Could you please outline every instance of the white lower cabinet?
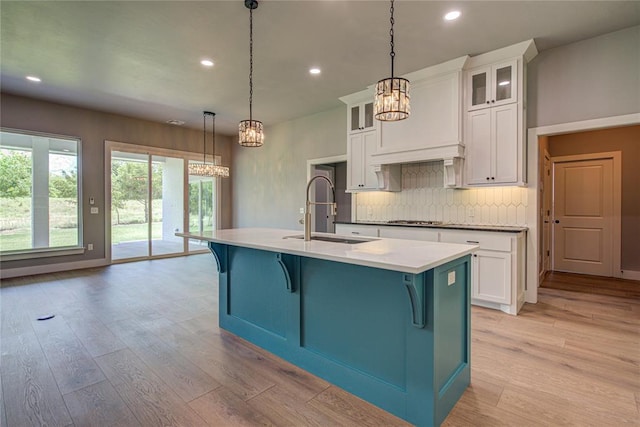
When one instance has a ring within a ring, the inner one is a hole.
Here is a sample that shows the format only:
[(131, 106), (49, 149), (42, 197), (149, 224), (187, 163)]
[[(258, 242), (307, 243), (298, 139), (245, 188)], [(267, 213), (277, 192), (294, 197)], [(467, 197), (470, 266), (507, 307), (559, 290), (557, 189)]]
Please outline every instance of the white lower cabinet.
[(493, 251), (478, 250), (473, 254), (472, 265), (472, 298), (492, 302), (503, 304), (510, 304), (511, 298), (511, 254), (503, 252)]
[(471, 295), (473, 304), (495, 309), (511, 314), (517, 314), (524, 303), (525, 291), (525, 243), (524, 232), (517, 233), (486, 231), (449, 230), (440, 232), (440, 242), (455, 243), (477, 244), (480, 248), (472, 254), (472, 275), (471, 280), (472, 288)]
[(471, 303), (477, 305), (502, 311), (506, 313), (516, 315), (524, 303), (525, 291), (525, 232), (512, 232), (461, 230), (431, 227), (427, 228), (360, 224), (335, 224), (336, 234), (389, 238), (478, 245), (480, 247), (472, 254), (471, 271)]

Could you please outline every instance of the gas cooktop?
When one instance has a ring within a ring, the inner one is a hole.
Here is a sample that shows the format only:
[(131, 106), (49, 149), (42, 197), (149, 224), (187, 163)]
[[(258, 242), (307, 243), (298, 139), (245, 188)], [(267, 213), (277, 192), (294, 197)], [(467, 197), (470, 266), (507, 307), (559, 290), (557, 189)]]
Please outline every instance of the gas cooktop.
[(442, 224), (442, 221), (420, 220), (391, 220), (386, 222), (389, 224), (412, 225), (438, 225)]

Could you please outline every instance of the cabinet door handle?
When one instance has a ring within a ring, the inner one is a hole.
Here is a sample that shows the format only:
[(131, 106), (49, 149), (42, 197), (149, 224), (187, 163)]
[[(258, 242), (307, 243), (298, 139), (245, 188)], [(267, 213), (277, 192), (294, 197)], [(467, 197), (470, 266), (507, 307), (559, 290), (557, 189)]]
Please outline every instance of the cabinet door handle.
[(358, 235), (360, 234), (360, 232), (352, 231), (351, 234)]
[(558, 220), (553, 221), (557, 224), (561, 222)]
[(491, 177), (492, 180), (495, 180), (495, 177)]
[(490, 102), (494, 103), (497, 101), (493, 100)]
[(489, 99), (488, 101), (486, 101), (487, 104), (491, 104), (490, 103)]
[(475, 257), (477, 257), (477, 254), (472, 255)]
[(488, 177), (486, 177), (486, 180), (490, 180), (490, 178)]
[(479, 244), (479, 241), (477, 241), (468, 240), (465, 242), (469, 243), (474, 244)]

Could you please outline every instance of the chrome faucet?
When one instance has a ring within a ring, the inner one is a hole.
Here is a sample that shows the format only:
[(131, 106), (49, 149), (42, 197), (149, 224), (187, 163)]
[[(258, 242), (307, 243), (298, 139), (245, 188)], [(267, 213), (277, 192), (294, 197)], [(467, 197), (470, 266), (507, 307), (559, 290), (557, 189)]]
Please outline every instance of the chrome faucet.
[[(309, 180), (306, 191), (306, 202), (305, 209), (304, 228), (305, 226), (304, 239), (306, 241), (311, 241), (311, 213), (310, 209), (311, 205), (327, 205), (331, 206), (331, 215), (335, 216), (337, 211), (337, 207), (335, 201), (335, 188), (331, 180), (325, 176), (321, 175), (316, 175)], [(310, 202), (310, 195), (309, 191), (312, 183), (318, 178), (322, 178), (327, 181), (332, 191), (332, 197), (333, 201), (331, 203), (327, 202)]]

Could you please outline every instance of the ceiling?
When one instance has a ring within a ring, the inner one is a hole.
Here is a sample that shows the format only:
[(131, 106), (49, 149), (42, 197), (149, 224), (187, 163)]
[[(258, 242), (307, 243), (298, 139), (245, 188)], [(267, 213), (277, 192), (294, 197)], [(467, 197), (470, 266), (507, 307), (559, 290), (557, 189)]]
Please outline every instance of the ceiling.
[[(216, 111), (217, 131), (234, 135), (239, 121), (248, 118), (249, 12), (242, 0), (222, 1), (0, 1), (1, 91), (162, 122), (173, 119), (185, 121), (185, 127), (202, 128), (202, 110)], [(338, 97), (364, 89), (390, 73), (389, 44), (389, 3), (385, 1), (288, 1), (262, 0), (254, 14), (254, 118), (263, 121), (266, 126), (340, 106)], [(468, 54), (472, 56), (533, 38), (540, 51), (640, 24), (640, 1), (398, 1), (395, 6), (396, 74), (407, 73)], [(463, 13), (459, 20), (447, 23), (441, 18), (450, 9), (458, 9)], [(199, 64), (202, 58), (212, 58), (216, 64), (208, 69)], [(307, 72), (311, 66), (321, 67), (322, 73), (314, 77)], [(41, 77), (41, 84), (27, 81), (26, 74)]]

